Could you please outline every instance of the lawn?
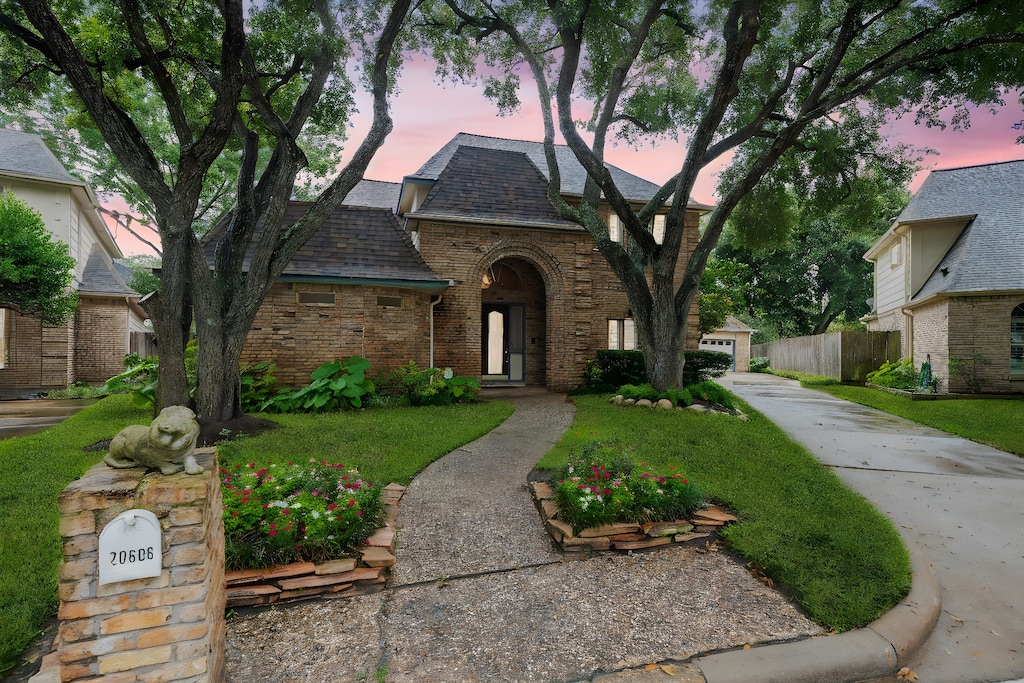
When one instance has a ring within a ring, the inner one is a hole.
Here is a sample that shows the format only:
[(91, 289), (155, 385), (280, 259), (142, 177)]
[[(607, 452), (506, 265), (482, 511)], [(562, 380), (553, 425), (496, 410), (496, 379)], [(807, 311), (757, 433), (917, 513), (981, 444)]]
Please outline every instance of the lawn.
[(970, 399), (914, 400), (877, 389), (853, 386), (824, 386), (814, 385), (808, 387), (826, 392), (833, 396), (874, 408), (1015, 454), (1024, 455), (1024, 398), (1002, 399)]
[(631, 458), (656, 470), (673, 466), (712, 497), (732, 507), (742, 521), (725, 529), (724, 536), (733, 550), (760, 567), (800, 603), (811, 618), (829, 628), (841, 631), (862, 627), (898, 603), (910, 588), (909, 557), (893, 524), (772, 423), (738, 400), (750, 417), (749, 423), (723, 414), (699, 414), (688, 411), (655, 411), (615, 407), (602, 397), (584, 396), (575, 398), (578, 408), (575, 423), (559, 444), (538, 465), (551, 470), (564, 466), (572, 446), (594, 437), (632, 447)]
[(57, 608), (57, 568), (62, 555), (57, 498), (64, 487), (102, 459), (104, 452), (85, 452), (82, 448), (110, 437), (129, 424), (145, 422), (152, 413), (132, 407), (128, 396), (117, 396), (98, 402), (56, 426), (33, 435), (0, 441), (0, 558), (0, 673), (16, 665), (18, 656), (40, 632)]
[[(57, 498), (64, 487), (102, 459), (104, 452), (85, 452), (82, 448), (112, 436), (128, 424), (148, 422), (152, 412), (131, 407), (129, 396), (114, 396), (100, 401), (62, 423), (38, 434), (0, 442), (0, 504), (5, 513), (0, 516), (0, 673), (16, 665), (20, 655), (51, 618), (58, 607), (57, 570), (62, 555)], [(260, 435), (221, 445), (222, 462), (328, 460), (359, 468), (363, 478), (374, 483), (408, 483), (419, 470), (446, 453), (490, 431), (513, 412), (511, 404), (486, 402), (445, 407), (389, 409), (314, 415), (266, 415), (282, 426)]]

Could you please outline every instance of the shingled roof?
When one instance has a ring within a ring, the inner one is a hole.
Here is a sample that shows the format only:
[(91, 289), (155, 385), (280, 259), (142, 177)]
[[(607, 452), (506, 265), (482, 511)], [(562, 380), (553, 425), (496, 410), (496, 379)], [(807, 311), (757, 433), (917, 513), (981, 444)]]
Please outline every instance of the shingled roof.
[(1024, 160), (933, 171), (898, 218), (897, 223), (928, 221), (946, 218), (974, 216), (914, 298), (914, 302), (938, 294), (1017, 290), (1024, 290), (1024, 167)]
[(126, 284), (109, 255), (97, 244), (92, 247), (87, 259), (78, 290), (83, 293), (115, 295), (121, 296), (138, 297), (139, 295)]
[(82, 181), (69, 174), (38, 135), (4, 129), (0, 129), (0, 174), (5, 174), (68, 184), (85, 185)]
[(397, 209), (401, 188), (401, 183), (363, 179), (350, 191), (343, 203), (348, 206), (354, 206), (384, 208), (390, 209), (393, 211)]
[(518, 152), (463, 146), (455, 151), (421, 206), (411, 215), (417, 218), (453, 219), (502, 224), (520, 224), (578, 230), (583, 229), (577, 224), (561, 219), (546, 196), (547, 181), (537, 168), (525, 154)]
[[(342, 206), (335, 210), (319, 229), (295, 255), (280, 278), (284, 281), (318, 281), (366, 284), (377, 282), (391, 286), (401, 286), (432, 291), (443, 290), (449, 283), (431, 271), (400, 226), (392, 210), (385, 208)], [(284, 226), (291, 225), (312, 205), (308, 202), (290, 201), (285, 213)], [(224, 232), (212, 234), (205, 247), (208, 261), (212, 263), (215, 247)], [(248, 269), (248, 257), (242, 267)]]
[[(410, 179), (437, 180), (459, 147), (476, 147), (525, 154), (546, 180), (547, 168), (543, 143), (492, 137), (463, 133), (459, 133), (428, 160)], [(563, 195), (582, 196), (587, 174), (569, 147), (556, 144), (555, 151), (561, 178), (561, 191)], [(655, 184), (612, 165), (608, 164), (608, 168), (619, 189), (628, 200), (646, 201), (653, 197), (660, 187)], [(691, 198), (690, 203), (697, 208), (709, 208), (698, 204)]]

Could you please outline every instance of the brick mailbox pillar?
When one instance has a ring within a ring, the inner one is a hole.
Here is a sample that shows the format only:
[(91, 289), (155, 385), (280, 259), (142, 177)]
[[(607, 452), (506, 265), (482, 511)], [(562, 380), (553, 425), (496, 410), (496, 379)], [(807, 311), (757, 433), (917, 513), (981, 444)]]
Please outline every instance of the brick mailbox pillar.
[[(62, 682), (103, 676), (105, 681), (223, 681), (224, 675), (225, 605), (222, 500), (213, 449), (199, 449), (195, 454), (205, 470), (200, 475), (147, 473), (141, 468), (112, 469), (100, 463), (63, 491), (59, 500), (64, 558), (60, 571), (60, 624), (55, 648)], [(118, 515), (130, 509), (145, 509), (155, 514), (160, 526), (162, 565), (159, 576), (99, 584), (99, 547), (101, 531)]]

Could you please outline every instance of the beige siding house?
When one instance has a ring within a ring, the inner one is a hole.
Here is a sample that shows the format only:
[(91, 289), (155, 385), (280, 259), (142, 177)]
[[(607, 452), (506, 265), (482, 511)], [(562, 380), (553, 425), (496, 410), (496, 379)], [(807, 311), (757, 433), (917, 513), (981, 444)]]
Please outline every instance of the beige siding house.
[(8, 189), (41, 214), (47, 229), (59, 240), (69, 245), (75, 264), (73, 287), (79, 292), (80, 306), (75, 316), (68, 324), (57, 327), (43, 325), (39, 317), (21, 314), (16, 308), (0, 306), (0, 397), (9, 398), (47, 389), (63, 388), (76, 381), (98, 383), (121, 371), (125, 354), (133, 349), (145, 351), (150, 333), (145, 324), (146, 315), (138, 304), (138, 295), (125, 285), (112, 260), (122, 255), (99, 214), (96, 196), (87, 184), (69, 174), (38, 136), (0, 129), (0, 187)]
[(903, 357), (913, 357), (916, 366), (930, 357), (934, 373), (940, 378), (940, 390), (961, 393), (971, 389), (963, 377), (951, 371), (950, 360), (976, 365), (983, 392), (1000, 393), (1024, 393), (1024, 194), (1024, 160), (933, 171), (894, 224), (864, 256), (874, 264), (874, 310), (864, 318), (870, 330), (901, 331)]
[(751, 335), (756, 331), (734, 317), (729, 315), (724, 326), (703, 336), (699, 341), (699, 350), (715, 351), (730, 354), (733, 359), (731, 370), (738, 372), (748, 372), (751, 354), (750, 347)]

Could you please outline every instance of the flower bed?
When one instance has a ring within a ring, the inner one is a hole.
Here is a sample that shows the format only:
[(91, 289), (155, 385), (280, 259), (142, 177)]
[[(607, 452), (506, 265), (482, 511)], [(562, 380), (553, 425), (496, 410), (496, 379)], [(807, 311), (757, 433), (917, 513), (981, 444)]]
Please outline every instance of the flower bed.
[(720, 508), (708, 508), (698, 487), (670, 466), (668, 473), (651, 472), (643, 461), (635, 466), (627, 451), (615, 445), (590, 441), (573, 450), (566, 467), (552, 484), (538, 482), (533, 484), (533, 490), (549, 531), (565, 550), (630, 550), (709, 539), (718, 527), (737, 519)]
[(380, 489), (361, 479), (357, 470), (345, 468), (342, 463), (312, 462), (261, 466), (254, 462), (220, 470), (224, 503), (225, 553), (227, 570), (259, 569), (296, 562), (321, 562), (350, 556), (384, 521)]

